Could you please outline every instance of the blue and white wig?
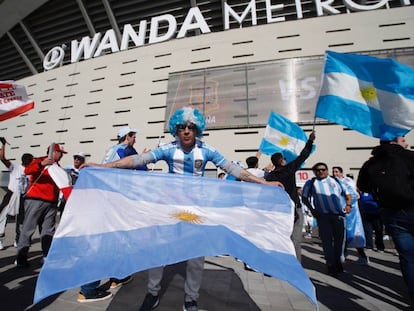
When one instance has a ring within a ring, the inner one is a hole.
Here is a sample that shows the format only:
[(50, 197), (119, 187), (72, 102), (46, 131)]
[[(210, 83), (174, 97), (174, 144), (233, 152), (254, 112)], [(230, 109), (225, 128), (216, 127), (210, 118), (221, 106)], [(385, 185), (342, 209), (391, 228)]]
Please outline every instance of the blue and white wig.
[(199, 110), (189, 107), (185, 107), (175, 111), (175, 113), (170, 117), (169, 122), (169, 131), (172, 136), (176, 137), (177, 131), (177, 125), (186, 124), (190, 122), (196, 125), (197, 129), (197, 138), (201, 138), (206, 125), (205, 120), (203, 116)]

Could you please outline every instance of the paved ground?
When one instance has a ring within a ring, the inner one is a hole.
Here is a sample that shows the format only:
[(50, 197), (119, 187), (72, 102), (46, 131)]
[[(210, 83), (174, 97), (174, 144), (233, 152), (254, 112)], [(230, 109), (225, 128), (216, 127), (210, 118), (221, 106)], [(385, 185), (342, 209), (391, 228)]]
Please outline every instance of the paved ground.
[[(351, 249), (345, 267), (346, 272), (335, 279), (325, 274), (325, 267), (319, 240), (315, 237), (303, 241), (303, 264), (317, 291), (319, 310), (348, 310), (379, 310), (383, 311), (402, 310), (411, 310), (406, 289), (399, 270), (398, 259), (390, 243), (387, 243), (388, 249), (384, 254), (369, 250), (370, 266), (362, 266), (355, 264), (356, 252)], [(314, 310), (311, 303), (301, 294), (285, 282), (264, 276), (263, 274), (244, 270), (243, 264), (230, 257), (207, 257), (199, 303), (200, 308), (211, 311), (239, 311), (262, 310), (297, 311)], [(94, 303), (82, 304), (76, 301), (77, 289), (73, 289), (49, 298), (38, 305), (31, 306), (36, 279), (41, 267), (41, 254), (38, 236), (34, 237), (30, 255), (31, 268), (27, 269), (17, 269), (13, 264), (16, 250), (13, 246), (14, 224), (12, 223), (7, 226), (6, 249), (0, 252), (0, 310), (5, 311), (39, 310), (58, 311), (95, 311), (100, 310), (121, 311), (138, 310), (146, 291), (146, 272), (136, 273), (132, 282), (120, 288), (113, 290), (114, 297), (109, 300)], [(181, 310), (183, 295), (183, 267), (178, 265), (168, 267), (164, 283), (166, 291), (162, 294), (161, 305), (155, 310), (160, 311)], [(104, 282), (102, 286), (108, 286)]]

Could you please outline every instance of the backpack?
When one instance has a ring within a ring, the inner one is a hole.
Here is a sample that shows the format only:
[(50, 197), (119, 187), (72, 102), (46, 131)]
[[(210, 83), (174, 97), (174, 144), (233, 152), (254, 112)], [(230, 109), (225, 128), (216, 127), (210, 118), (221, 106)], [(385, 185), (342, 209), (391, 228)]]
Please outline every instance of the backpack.
[(414, 202), (414, 178), (413, 169), (409, 164), (408, 159), (397, 154), (384, 156), (375, 156), (365, 162), (360, 172), (360, 178), (358, 178), (358, 186), (363, 192), (371, 193), (376, 201), (380, 202), (381, 206), (388, 207), (402, 208), (397, 204), (403, 202)]

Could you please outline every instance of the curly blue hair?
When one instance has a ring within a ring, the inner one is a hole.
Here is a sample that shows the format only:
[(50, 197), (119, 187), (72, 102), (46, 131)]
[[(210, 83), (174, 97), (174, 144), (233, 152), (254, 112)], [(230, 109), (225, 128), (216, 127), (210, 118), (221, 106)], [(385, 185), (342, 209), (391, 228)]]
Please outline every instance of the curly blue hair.
[(169, 122), (169, 131), (172, 136), (176, 137), (177, 133), (177, 125), (186, 124), (190, 122), (196, 125), (197, 129), (197, 138), (201, 138), (206, 125), (205, 120), (203, 116), (199, 110), (189, 107), (185, 107), (175, 111), (175, 113), (170, 117)]

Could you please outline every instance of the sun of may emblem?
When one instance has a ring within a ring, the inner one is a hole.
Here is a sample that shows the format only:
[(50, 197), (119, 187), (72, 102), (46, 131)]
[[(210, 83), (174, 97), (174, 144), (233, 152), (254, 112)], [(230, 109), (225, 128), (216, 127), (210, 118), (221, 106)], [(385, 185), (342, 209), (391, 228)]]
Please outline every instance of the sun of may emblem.
[(367, 101), (371, 101), (376, 99), (377, 97), (377, 95), (375, 87), (371, 86), (367, 86), (369, 87), (365, 87), (361, 88), (361, 96)]
[(190, 211), (179, 211), (171, 214), (172, 217), (180, 220), (196, 224), (201, 224), (203, 221), (203, 217), (200, 216)]
[(289, 142), (289, 138), (285, 136), (284, 136), (280, 138), (279, 144), (282, 146), (287, 146)]

